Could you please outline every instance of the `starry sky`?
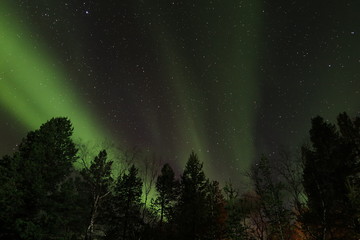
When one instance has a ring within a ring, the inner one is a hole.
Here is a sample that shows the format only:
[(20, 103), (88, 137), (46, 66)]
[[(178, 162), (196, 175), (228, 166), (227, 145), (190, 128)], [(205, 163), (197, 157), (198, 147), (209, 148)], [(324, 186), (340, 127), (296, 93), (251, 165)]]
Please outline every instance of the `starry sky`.
[(72, 120), (75, 130), (75, 137), (87, 141), (109, 140), (124, 149), (136, 146), (144, 152), (155, 153), (179, 171), (183, 168), (189, 154), (193, 150), (198, 154), (209, 177), (222, 181), (231, 178), (236, 181), (262, 153), (271, 156), (284, 149), (295, 149), (306, 141), (311, 118), (320, 115), (332, 122), (338, 113), (346, 111), (352, 116), (360, 116), (360, 2), (355, 0), (334, 1), (292, 0), (238, 0), (220, 1), (108, 0), (87, 1), (73, 0), (46, 1), (34, 0), (1, 0), (0, 5), (0, 155), (11, 153), (29, 130), (35, 129), (52, 117), (67, 116)]

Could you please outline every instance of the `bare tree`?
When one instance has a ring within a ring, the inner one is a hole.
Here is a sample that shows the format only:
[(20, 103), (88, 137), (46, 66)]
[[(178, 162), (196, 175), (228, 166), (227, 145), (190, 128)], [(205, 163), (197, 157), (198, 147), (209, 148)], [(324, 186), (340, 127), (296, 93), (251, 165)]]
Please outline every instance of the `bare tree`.
[(277, 175), (281, 177), (284, 184), (285, 190), (290, 194), (291, 200), (291, 206), (293, 210), (295, 215), (299, 214), (303, 211), (304, 207), (304, 201), (305, 197), (302, 182), (303, 164), (300, 158), (293, 158), (289, 152), (284, 150), (280, 152), (280, 155), (277, 161), (277, 166), (275, 167), (275, 171)]
[(247, 224), (248, 230), (251, 236), (255, 239), (259, 240), (263, 240), (267, 239), (268, 233), (268, 223), (260, 202), (259, 196), (254, 193), (249, 193), (244, 196), (247, 200), (247, 201), (251, 203), (250, 211), (247, 217)]
[(270, 165), (269, 160), (263, 156), (258, 163), (253, 166), (251, 174), (251, 178), (254, 184), (256, 194), (259, 196), (259, 202), (265, 217), (266, 217), (265, 221), (267, 222), (269, 236), (275, 236), (282, 240), (289, 239), (289, 232), (291, 221), (291, 217), (290, 212), (287, 208), (284, 203), (284, 198), (283, 193), (284, 185), (281, 179), (276, 179), (274, 175), (274, 169)]
[(143, 182), (143, 197), (144, 195), (143, 203), (142, 218), (144, 222), (146, 214), (147, 211), (150, 193), (154, 190), (155, 183), (162, 163), (161, 159), (157, 158), (155, 154), (154, 154), (150, 157), (146, 156), (142, 158), (142, 160), (140, 164), (142, 174)]

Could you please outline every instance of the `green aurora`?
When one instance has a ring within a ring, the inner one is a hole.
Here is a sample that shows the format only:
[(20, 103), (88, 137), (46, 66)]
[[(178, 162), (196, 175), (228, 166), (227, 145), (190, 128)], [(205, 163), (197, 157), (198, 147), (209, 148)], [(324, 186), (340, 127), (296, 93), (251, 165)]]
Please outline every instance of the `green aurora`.
[[(355, 24), (359, 16), (355, 8), (341, 3), (329, 3), (326, 16), (315, 15), (323, 9), (323, 4), (285, 1), (279, 5), (272, 5), (269, 1), (249, 0), (236, 2), (230, 1), (170, 2), (162, 1), (86, 1), (82, 2), (48, 1), (36, 2), (15, 0), (0, 2), (0, 113), (5, 115), (2, 126), (6, 135), (14, 138), (9, 144), (14, 145), (15, 140), (53, 117), (66, 116), (70, 118), (75, 128), (74, 138), (87, 142), (102, 142), (106, 140), (125, 150), (137, 146), (150, 155), (154, 152), (172, 165), (177, 173), (181, 173), (190, 153), (193, 149), (199, 156), (209, 177), (223, 182), (229, 179), (240, 182), (241, 176), (262, 153), (273, 156), (285, 145), (295, 150), (306, 140), (311, 118), (319, 114), (333, 122), (338, 112), (347, 111), (350, 115), (359, 114), (359, 35)], [(9, 146), (1, 146), (0, 151), (8, 152)]]
[[(232, 4), (220, 3), (217, 9), (221, 9), (223, 15), (237, 16), (230, 22), (243, 24), (241, 26), (229, 25), (235, 29), (230, 30), (223, 27), (230, 24), (198, 11), (193, 15), (201, 15), (200, 19), (206, 22), (207, 27), (218, 33), (214, 39), (205, 39), (199, 54), (204, 56), (203, 68), (219, 73), (220, 82), (203, 82), (204, 86), (195, 87), (194, 79), (204, 78), (212, 79), (211, 72), (197, 73), (198, 69), (190, 67), (192, 57), (182, 54), (182, 50), (172, 39), (176, 40), (175, 33), (171, 37), (171, 29), (152, 29), (154, 39), (160, 42), (160, 52), (164, 53), (161, 62), (165, 62), (165, 75), (170, 76), (170, 83), (177, 99), (177, 106), (182, 106), (184, 111), (177, 114), (176, 126), (186, 126), (187, 132), (182, 127), (178, 127), (176, 135), (181, 139), (183, 144), (180, 149), (192, 149), (199, 154), (200, 159), (204, 160), (204, 166), (207, 173), (216, 179), (239, 178), (239, 171), (243, 173), (248, 170), (255, 153), (255, 143), (254, 139), (255, 129), (256, 107), (253, 106), (259, 103), (259, 77), (256, 72), (256, 68), (259, 64), (259, 52), (261, 37), (261, 17), (258, 13), (262, 7), (260, 1), (252, 1), (252, 3), (244, 4), (242, 8), (233, 8)], [(215, 153), (209, 146), (215, 146), (219, 143), (211, 143), (212, 131), (216, 129), (231, 129), (230, 132), (221, 133), (217, 136), (213, 136), (213, 140), (219, 138), (227, 145), (226, 152)], [(225, 155), (229, 158), (230, 168), (219, 170), (222, 166), (216, 165), (217, 160), (222, 159)], [(176, 163), (183, 167), (187, 159), (185, 152)], [(215, 108), (226, 113), (221, 115), (213, 115)], [(165, 41), (157, 37), (165, 33), (169, 33)], [(197, 101), (197, 99), (207, 99), (205, 103)], [(208, 45), (214, 45), (209, 53)], [(216, 93), (216, 96), (210, 96), (209, 92)], [(207, 123), (214, 127), (205, 127)], [(223, 177), (225, 172), (228, 177)], [(211, 62), (217, 62), (214, 66)], [(204, 89), (210, 89), (207, 93)], [(211, 56), (216, 54), (217, 58)], [(191, 136), (186, 134), (191, 132)], [(228, 46), (225, 50), (224, 45)], [(194, 24), (203, 24), (199, 22)]]
[[(26, 26), (15, 16), (7, 13), (13, 12), (4, 2), (1, 4), (0, 27), (4, 31), (0, 38), (1, 68), (0, 82), (1, 86), (0, 103), (14, 119), (19, 119), (25, 129), (34, 129), (50, 118), (56, 116), (68, 116), (73, 123), (75, 131), (75, 138), (81, 138), (87, 141), (93, 141), (101, 139), (111, 139), (108, 129), (98, 127), (101, 125), (96, 116), (85, 102), (78, 97), (75, 86), (70, 83), (66, 70), (55, 64), (56, 59), (42, 48), (42, 43), (34, 42), (31, 32), (25, 30)], [(210, 123), (216, 125), (220, 128), (227, 128), (231, 125), (234, 132), (226, 133), (221, 136), (228, 146), (227, 154), (232, 160), (230, 171), (234, 171), (231, 175), (235, 176), (238, 169), (248, 169), (254, 152), (254, 144), (253, 140), (254, 128), (253, 124), (256, 113), (252, 107), (258, 98), (257, 77), (254, 68), (257, 64), (257, 51), (253, 51), (259, 38), (260, 20), (255, 13), (259, 11), (261, 5), (257, 1), (240, 9), (232, 10), (230, 5), (225, 6), (222, 11), (232, 11), (232, 14), (239, 17), (235, 21), (242, 22), (245, 27), (240, 28), (237, 32), (231, 31), (232, 35), (226, 34), (227, 30), (222, 27), (221, 22), (211, 21), (212, 27), (224, 32), (219, 39), (210, 39), (214, 43), (227, 41), (229, 45), (228, 49), (224, 51), (221, 44), (215, 47), (215, 52), (221, 55), (221, 63), (212, 67), (223, 73), (220, 77), (225, 84), (217, 85), (212, 84), (208, 87), (220, 93), (231, 92), (228, 96), (219, 96), (215, 99), (223, 99), (223, 103), (210, 99), (206, 104), (206, 108), (210, 109), (216, 106), (227, 108), (226, 104), (236, 104), (240, 109), (229, 109), (227, 115)], [(187, 59), (186, 55), (182, 56), (175, 42), (161, 43), (161, 50), (166, 64), (164, 75), (171, 76), (170, 84), (175, 93), (175, 98), (178, 105), (183, 107), (186, 111), (177, 113), (177, 126), (175, 134), (180, 141), (177, 150), (182, 153), (176, 163), (178, 168), (183, 167), (190, 149), (194, 149), (205, 162), (204, 166), (208, 174), (213, 177), (220, 177), (210, 162), (221, 156), (212, 156), (213, 152), (209, 147), (209, 133), (204, 125), (208, 120), (210, 111), (197, 115), (196, 121), (191, 116), (196, 112), (201, 113), (203, 106), (188, 100), (205, 97), (210, 97), (200, 90), (187, 88), (191, 80), (197, 77), (196, 72), (186, 73), (183, 66), (170, 63), (177, 58)], [(160, 125), (155, 112), (146, 116), (147, 120), (151, 123), (153, 136), (156, 137), (160, 131)], [(231, 67), (238, 62), (246, 63), (239, 68)], [(159, 34), (159, 29), (152, 29), (154, 38)], [(171, 37), (171, 29), (163, 29)], [(247, 49), (234, 52), (232, 49)], [(207, 54), (203, 47), (203, 53)]]
[(75, 139), (81, 138), (87, 141), (92, 141), (106, 139), (110, 137), (96, 120), (95, 114), (85, 105), (83, 100), (77, 97), (76, 91), (69, 81), (66, 72), (60, 67), (52, 63), (58, 62), (41, 48), (41, 43), (35, 43), (30, 33), (25, 28), (15, 16), (8, 14), (13, 12), (3, 1), (0, 5), (0, 28), (2, 32), (0, 36), (0, 105), (7, 110), (8, 114), (22, 123), (25, 129), (29, 130), (38, 128), (41, 124), (53, 117), (60, 116), (66, 116), (72, 121), (75, 131)]

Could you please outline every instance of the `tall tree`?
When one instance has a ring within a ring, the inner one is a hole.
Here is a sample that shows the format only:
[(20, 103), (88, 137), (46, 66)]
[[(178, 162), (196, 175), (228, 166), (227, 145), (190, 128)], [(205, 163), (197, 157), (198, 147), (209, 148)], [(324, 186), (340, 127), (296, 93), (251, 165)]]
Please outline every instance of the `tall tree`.
[(304, 161), (304, 177), (303, 181), (304, 187), (308, 200), (308, 211), (302, 215), (302, 221), (309, 231), (309, 235), (314, 239), (359, 239), (359, 228), (358, 221), (352, 200), (349, 197), (349, 192), (348, 182), (355, 180), (359, 175), (359, 118), (352, 122), (347, 115), (344, 113), (339, 115), (338, 120), (339, 132), (335, 125), (325, 122), (323, 118), (319, 117), (312, 119), (312, 127), (310, 131), (311, 147), (303, 147), (302, 154)]
[(247, 239), (246, 227), (245, 225), (246, 213), (244, 210), (243, 206), (245, 202), (244, 200), (240, 198), (239, 191), (235, 188), (231, 182), (226, 182), (224, 189), (225, 197), (225, 209), (227, 214), (225, 224), (225, 233), (226, 239), (232, 240), (239, 239), (243, 240)]
[(208, 184), (207, 189), (206, 203), (207, 207), (207, 215), (206, 213), (207, 222), (206, 220), (207, 229), (204, 234), (204, 239), (211, 240), (219, 240), (224, 238), (225, 234), (225, 225), (226, 217), (225, 206), (225, 202), (224, 197), (217, 181), (213, 181)]
[(155, 205), (159, 208), (160, 213), (160, 226), (162, 226), (164, 221), (168, 221), (172, 219), (174, 214), (174, 207), (176, 202), (178, 191), (178, 187), (179, 185), (175, 178), (175, 174), (173, 170), (169, 164), (164, 164), (161, 170), (161, 174), (158, 177), (156, 183), (157, 197), (155, 201)]
[(29, 179), (23, 179), (31, 184), (34, 176), (41, 176), (44, 189), (51, 192), (56, 190), (58, 183), (64, 180), (71, 171), (73, 164), (77, 159), (77, 149), (71, 138), (73, 131), (72, 125), (69, 119), (65, 118), (53, 118), (41, 126), (39, 130), (29, 132), (26, 138), (25, 137), (19, 147), (19, 152), (22, 159), (20, 167), (23, 171), (24, 176)]
[(151, 157), (146, 157), (142, 158), (140, 172), (142, 178), (143, 186), (143, 201), (142, 218), (144, 222), (146, 220), (147, 224), (151, 223), (153, 218), (150, 216), (152, 215), (148, 204), (152, 199), (150, 199), (150, 192), (151, 194), (153, 190), (154, 192), (154, 187), (159, 170), (160, 166), (160, 159), (156, 158), (155, 154)]
[(360, 117), (357, 117), (352, 121), (346, 113), (343, 113), (338, 116), (338, 122), (339, 128), (342, 138), (342, 142), (346, 147), (345, 151), (349, 154), (349, 159), (348, 157), (347, 163), (350, 167), (350, 172), (346, 179), (347, 183), (348, 197), (351, 203), (351, 211), (353, 214), (353, 228), (357, 230), (356, 233), (360, 236)]
[(94, 227), (99, 214), (99, 209), (108, 195), (110, 194), (110, 187), (113, 181), (111, 174), (112, 161), (107, 161), (107, 154), (105, 150), (102, 150), (95, 158), (91, 163), (90, 168), (84, 168), (81, 173), (87, 186), (85, 190), (89, 193), (91, 200), (91, 210), (90, 217), (88, 225), (86, 232), (86, 240), (91, 240), (94, 233)]
[(186, 239), (190, 240), (201, 239), (207, 229), (206, 220), (207, 206), (206, 201), (208, 181), (203, 171), (203, 164), (198, 159), (197, 155), (193, 152), (192, 152), (186, 164), (181, 180), (181, 184), (180, 195), (177, 208), (177, 217), (178, 229), (181, 239)]
[(65, 226), (58, 223), (62, 221), (56, 211), (60, 211), (62, 206), (57, 197), (58, 192), (61, 190), (61, 185), (72, 171), (72, 165), (77, 159), (77, 150), (71, 138), (73, 130), (70, 120), (66, 118), (53, 118), (44, 124), (37, 130), (29, 132), (19, 145), (19, 149), (11, 159), (11, 164), (8, 158), (3, 161), (3, 170), (15, 177), (13, 180), (7, 179), (5, 186), (11, 184), (13, 193), (11, 196), (21, 196), (19, 204), (11, 215), (15, 218), (11, 227), (16, 233), (18, 239), (36, 239), (49, 238), (58, 234), (63, 234)]
[(290, 211), (285, 208), (284, 201), (282, 193), (284, 187), (283, 183), (279, 181), (275, 181), (272, 168), (271, 168), (268, 160), (266, 157), (262, 157), (259, 162), (253, 166), (252, 171), (252, 179), (254, 183), (256, 193), (259, 197), (259, 202), (262, 210), (266, 219), (267, 227), (267, 231), (268, 237), (279, 239), (283, 240), (288, 239), (288, 235), (290, 227), (291, 218)]
[(140, 209), (141, 207), (142, 183), (141, 179), (138, 176), (138, 170), (133, 164), (128, 171), (128, 173), (125, 173), (121, 176), (119, 176), (116, 182), (113, 193), (110, 200), (110, 215), (108, 221), (108, 229), (106, 232), (106, 239), (116, 239), (129, 240), (138, 239), (142, 226)]
[(303, 164), (301, 161), (301, 154), (296, 155), (299, 157), (294, 158), (290, 152), (286, 151), (282, 151), (279, 156), (276, 160), (275, 173), (278, 177), (281, 177), (281, 181), (284, 185), (285, 195), (286, 197), (284, 202), (289, 209), (291, 214), (291, 219), (290, 223), (292, 239), (295, 238), (304, 238), (304, 234), (305, 230), (299, 221), (299, 216), (305, 212), (306, 208), (306, 204), (304, 191), (302, 182), (303, 168)]
[(17, 157), (4, 156), (4, 157), (0, 159), (0, 220), (0, 239), (7, 239), (11, 240), (20, 238), (16, 230), (16, 226), (15, 224), (24, 205), (23, 198), (23, 190), (19, 186), (19, 182), (21, 181), (21, 177), (17, 171), (19, 162)]

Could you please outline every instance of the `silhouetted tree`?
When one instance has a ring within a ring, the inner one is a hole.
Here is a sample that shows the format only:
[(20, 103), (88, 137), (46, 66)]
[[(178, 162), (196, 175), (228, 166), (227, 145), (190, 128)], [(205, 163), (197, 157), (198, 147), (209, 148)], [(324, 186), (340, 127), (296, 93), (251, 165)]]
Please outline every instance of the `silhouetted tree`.
[(291, 207), (293, 210), (295, 216), (302, 212), (304, 205), (304, 201), (305, 197), (302, 182), (303, 168), (303, 164), (301, 161), (300, 153), (297, 158), (292, 157), (291, 153), (286, 151), (282, 151), (279, 156), (276, 160), (277, 165), (274, 172), (280, 177), (284, 186), (284, 190), (290, 195), (288, 200)]
[(276, 164), (274, 168), (274, 172), (277, 177), (281, 179), (282, 187), (284, 197), (283, 201), (289, 211), (290, 225), (288, 230), (292, 233), (285, 234), (293, 237), (291, 238), (303, 238), (305, 230), (299, 221), (299, 216), (305, 212), (306, 208), (306, 204), (304, 190), (302, 182), (303, 180), (303, 164), (301, 161), (301, 155), (299, 154), (294, 156), (294, 155), (287, 151), (283, 150), (275, 160)]
[(159, 222), (161, 227), (164, 221), (168, 221), (172, 219), (174, 214), (174, 207), (176, 202), (178, 191), (179, 184), (175, 178), (175, 174), (173, 170), (169, 164), (164, 164), (161, 170), (161, 174), (158, 177), (156, 183), (157, 197), (155, 201), (155, 205), (159, 208), (160, 221)]
[(154, 189), (154, 184), (155, 186), (157, 176), (158, 176), (160, 165), (160, 160), (154, 155), (151, 157), (144, 157), (140, 163), (141, 165), (140, 170), (140, 174), (142, 179), (143, 185), (143, 199), (142, 216), (142, 220), (148, 224), (148, 225), (153, 223), (154, 219), (152, 212), (151, 210), (150, 212), (149, 202), (151, 202), (150, 195)]
[(142, 182), (138, 175), (138, 170), (133, 164), (128, 171), (128, 173), (124, 173), (123, 175), (118, 177), (114, 189), (113, 194), (111, 197), (109, 206), (110, 210), (108, 220), (108, 228), (106, 232), (106, 239), (115, 239), (130, 240), (137, 239), (141, 233), (141, 229), (142, 225), (140, 209), (141, 207)]
[(207, 229), (206, 221), (207, 222), (206, 216), (207, 210), (206, 200), (208, 183), (202, 168), (203, 164), (198, 159), (197, 155), (193, 152), (192, 152), (186, 164), (181, 180), (181, 184), (180, 195), (177, 207), (176, 220), (178, 227), (178, 231), (181, 239), (186, 239), (190, 240), (201, 239)]
[(15, 224), (21, 213), (20, 209), (24, 210), (24, 203), (22, 199), (24, 194), (22, 190), (19, 185), (21, 180), (21, 176), (17, 173), (19, 162), (17, 153), (15, 157), (5, 156), (0, 159), (0, 224), (0, 239), (19, 239), (20, 237), (16, 230), (16, 226)]
[(304, 161), (304, 178), (303, 182), (306, 195), (308, 199), (308, 211), (302, 215), (302, 221), (309, 231), (309, 236), (314, 239), (359, 239), (359, 231), (358, 218), (356, 215), (356, 207), (350, 198), (349, 181), (355, 183), (359, 175), (359, 118), (352, 122), (347, 115), (344, 113), (339, 115), (338, 120), (339, 132), (334, 125), (326, 122), (320, 117), (312, 118), (312, 127), (310, 131), (311, 147), (304, 146), (302, 150), (302, 154)]
[(91, 163), (90, 168), (85, 168), (81, 171), (84, 181), (86, 185), (86, 190), (90, 197), (91, 206), (90, 207), (90, 217), (86, 232), (85, 240), (91, 240), (94, 233), (94, 227), (96, 223), (99, 213), (101, 206), (106, 199), (106, 198), (110, 193), (110, 187), (113, 181), (111, 174), (112, 161), (107, 161), (107, 154), (105, 150), (102, 150), (95, 158)]
[[(72, 171), (72, 165), (77, 159), (77, 150), (71, 138), (73, 130), (70, 120), (66, 118), (53, 118), (41, 126), (39, 130), (32, 131), (28, 133), (19, 146), (19, 150), (11, 158), (7, 157), (3, 161), (2, 171), (9, 176), (15, 179), (6, 178), (1, 190), (12, 190), (12, 193), (6, 199), (11, 199), (17, 204), (15, 208), (10, 211), (11, 204), (6, 207), (8, 215), (13, 217), (11, 226), (2, 226), (5, 228), (13, 230), (12, 236), (18, 239), (38, 239), (49, 238), (66, 234), (65, 219), (59, 219), (59, 212), (63, 207), (62, 203), (58, 201), (58, 195), (63, 187), (61, 186)], [(1, 231), (3, 235), (7, 232)]]
[(346, 147), (345, 151), (349, 154), (349, 159), (348, 157), (347, 163), (350, 167), (350, 171), (349, 175), (346, 180), (346, 184), (348, 192), (348, 197), (350, 201), (351, 205), (351, 211), (353, 214), (353, 222), (352, 226), (355, 230), (359, 237), (360, 233), (360, 117), (357, 117), (352, 121), (345, 112), (338, 115), (338, 122), (339, 128), (342, 138), (342, 142)]
[(207, 209), (206, 217), (207, 219), (206, 223), (207, 229), (204, 233), (204, 239), (211, 240), (218, 240), (222, 239), (225, 235), (225, 224), (226, 218), (225, 205), (225, 201), (223, 196), (219, 187), (219, 183), (217, 181), (213, 181), (208, 184), (207, 189), (206, 201)]
[(83, 236), (87, 228), (88, 220), (90, 217), (89, 209), (91, 205), (87, 194), (82, 191), (82, 187), (78, 184), (81, 182), (80, 172), (74, 170), (68, 178), (59, 186), (59, 190), (54, 193), (53, 197), (54, 201), (48, 203), (48, 211), (54, 213), (53, 222), (48, 225), (41, 226), (46, 229), (51, 229), (52, 235), (44, 236), (44, 239), (78, 239)]
[(254, 165), (252, 169), (252, 173), (251, 177), (254, 183), (256, 193), (259, 197), (259, 202), (263, 213), (266, 218), (267, 235), (272, 238), (284, 240), (289, 238), (288, 233), (289, 233), (291, 218), (290, 211), (286, 209), (284, 203), (282, 193), (284, 186), (281, 181), (275, 181), (272, 170), (269, 163), (267, 158), (262, 157), (258, 163)]
[(164, 164), (161, 170), (160, 174), (157, 178), (155, 186), (157, 191), (156, 192), (156, 196), (152, 204), (152, 210), (154, 213), (154, 215), (158, 217), (158, 224), (154, 226), (155, 235), (156, 239), (165, 239), (174, 238), (174, 220), (175, 208), (177, 201), (179, 190), (179, 182), (175, 178), (175, 174), (173, 170), (169, 164)]
[[(306, 231), (305, 238), (317, 240), (358, 240), (360, 236), (360, 118), (351, 119), (344, 113), (337, 117), (337, 128), (320, 117), (313, 118), (310, 133), (311, 146), (302, 146), (302, 154), (303, 166), (293, 160), (286, 154), (280, 156), (275, 165), (264, 157), (252, 168), (251, 176), (255, 192), (240, 195), (229, 182), (224, 187), (225, 199), (217, 181), (210, 181), (206, 178), (203, 167), (196, 154), (192, 152), (186, 164), (180, 183), (176, 180), (174, 171), (168, 164), (164, 165), (156, 182), (157, 197), (152, 203), (152, 208), (146, 205), (157, 173), (155, 161), (145, 161), (143, 170), (139, 176), (137, 167), (128, 165), (135, 161), (135, 153), (131, 155), (123, 154), (125, 163), (123, 167), (116, 169), (119, 177), (114, 183), (111, 175), (113, 162), (107, 160), (107, 153), (104, 149), (90, 162), (90, 152), (85, 146), (81, 145), (80, 159), (85, 166), (81, 171), (74, 169), (73, 165), (79, 157), (77, 148), (71, 139), (73, 128), (68, 118), (54, 118), (44, 124), (37, 130), (29, 132), (13, 155), (0, 158), (0, 239), (14, 240), (81, 239), (120, 239), (125, 240), (150, 239), (209, 240), (227, 239), (232, 240), (286, 240), (303, 234), (295, 235), (296, 215), (302, 225), (302, 231)], [(145, 198), (141, 201), (143, 189)], [(153, 224), (159, 218), (159, 224)]]
[(247, 212), (243, 209), (244, 202), (240, 197), (239, 190), (235, 189), (231, 182), (226, 182), (224, 189), (225, 197), (225, 206), (226, 214), (225, 229), (225, 233), (226, 239), (232, 240), (239, 239), (243, 240), (248, 239), (248, 235), (246, 231), (245, 220), (247, 216)]

